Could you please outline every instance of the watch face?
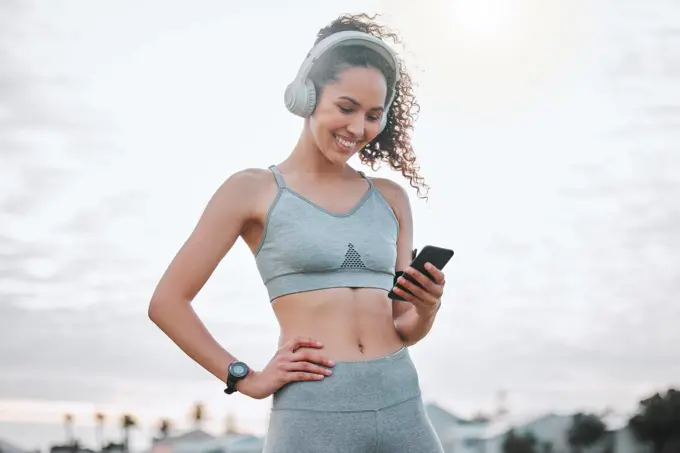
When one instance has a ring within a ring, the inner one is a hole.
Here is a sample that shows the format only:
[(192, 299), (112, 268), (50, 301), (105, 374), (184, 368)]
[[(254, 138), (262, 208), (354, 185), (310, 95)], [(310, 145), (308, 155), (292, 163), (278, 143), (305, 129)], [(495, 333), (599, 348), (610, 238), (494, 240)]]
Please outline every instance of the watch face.
[(236, 362), (230, 365), (230, 372), (233, 376), (237, 378), (241, 378), (246, 376), (248, 372), (248, 368), (244, 363), (240, 362)]

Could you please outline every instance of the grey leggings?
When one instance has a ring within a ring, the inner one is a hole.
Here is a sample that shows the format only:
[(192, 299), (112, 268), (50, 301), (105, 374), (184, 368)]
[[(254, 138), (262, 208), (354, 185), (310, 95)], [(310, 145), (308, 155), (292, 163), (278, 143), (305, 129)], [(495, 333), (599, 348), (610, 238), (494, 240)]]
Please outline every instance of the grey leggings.
[(443, 449), (425, 411), (421, 397), (417, 373), (405, 347), (392, 355), (372, 360), (352, 362), (336, 362), (332, 375), (320, 381), (295, 382), (287, 385), (275, 393), (263, 453), (443, 453)]

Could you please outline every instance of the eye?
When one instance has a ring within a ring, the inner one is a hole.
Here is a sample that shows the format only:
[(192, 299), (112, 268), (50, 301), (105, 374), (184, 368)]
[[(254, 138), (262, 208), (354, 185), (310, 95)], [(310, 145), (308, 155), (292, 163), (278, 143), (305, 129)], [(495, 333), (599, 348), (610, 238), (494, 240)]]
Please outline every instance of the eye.
[(352, 110), (353, 109), (342, 106), (338, 106), (338, 107), (343, 113), (347, 114), (352, 113)]
[(378, 110), (378, 111), (373, 110), (368, 116), (369, 121), (375, 122), (376, 121), (380, 121), (382, 117), (385, 113)]

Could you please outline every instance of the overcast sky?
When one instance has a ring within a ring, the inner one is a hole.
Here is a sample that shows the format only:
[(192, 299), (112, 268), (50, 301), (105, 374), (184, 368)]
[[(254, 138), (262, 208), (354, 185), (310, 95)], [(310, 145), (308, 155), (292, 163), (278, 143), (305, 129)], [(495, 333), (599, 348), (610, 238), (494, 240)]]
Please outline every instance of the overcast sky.
[[(412, 349), (425, 397), (460, 415), (494, 411), (497, 391), (507, 390), (509, 411), (517, 415), (581, 409), (631, 411), (642, 396), (680, 383), (680, 303), (680, 82), (680, 31), (676, 28), (680, 7), (671, 0), (644, 1), (520, 0), (427, 0), (417, 7), (405, 0), (253, 2), (246, 7), (220, 1), (0, 1), (0, 437), (30, 448), (63, 438), (62, 413), (73, 412), (83, 439), (92, 440), (92, 413), (98, 409), (117, 419), (106, 426), (109, 437), (118, 436), (117, 417), (126, 410), (138, 416), (144, 430), (135, 433), (136, 445), (144, 444), (155, 421), (163, 415), (185, 425), (190, 404), (200, 399), (208, 405), (209, 427), (221, 426), (228, 411), (237, 411), (240, 426), (262, 434), (270, 401), (254, 401), (240, 395), (224, 397), (221, 384), (189, 360), (146, 318), (147, 303), (159, 277), (191, 230), (210, 196), (226, 177), (244, 167), (265, 167), (285, 159), (297, 137), (302, 121), (284, 111), (283, 91), (322, 26), (344, 11), (378, 11), (401, 32), (420, 98), (421, 113), (414, 138), (423, 174), (432, 189), (426, 204), (409, 188), (416, 222), (415, 243), (452, 247), (457, 254), (447, 269), (447, 294), (432, 335)], [(251, 254), (239, 241), (196, 300), (195, 308), (225, 347), (254, 366), (263, 366), (274, 352), (279, 332)], [(407, 186), (398, 175), (382, 169), (379, 173)]]

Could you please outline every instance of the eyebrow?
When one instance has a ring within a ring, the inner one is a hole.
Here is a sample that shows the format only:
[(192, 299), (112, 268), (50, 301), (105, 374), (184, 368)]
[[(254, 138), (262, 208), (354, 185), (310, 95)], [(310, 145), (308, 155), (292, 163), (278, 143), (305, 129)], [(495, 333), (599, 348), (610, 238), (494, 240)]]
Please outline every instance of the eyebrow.
[[(361, 106), (361, 105), (358, 101), (351, 97), (347, 96), (340, 96), (339, 99), (343, 99), (348, 101), (355, 105), (356, 106)], [(371, 110), (377, 110), (384, 111), (384, 107), (381, 106), (377, 106), (370, 109)]]

